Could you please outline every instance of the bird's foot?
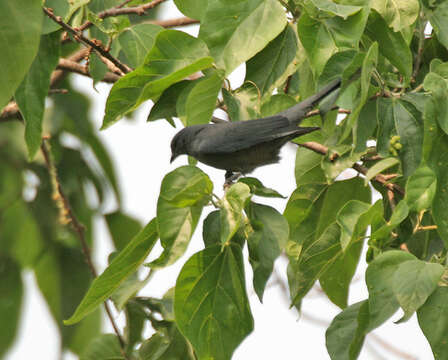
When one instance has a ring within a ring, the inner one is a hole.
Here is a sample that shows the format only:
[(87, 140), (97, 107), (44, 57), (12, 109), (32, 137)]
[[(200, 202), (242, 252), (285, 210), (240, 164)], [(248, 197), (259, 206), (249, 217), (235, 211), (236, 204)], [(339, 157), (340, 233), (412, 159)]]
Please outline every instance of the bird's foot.
[(227, 190), (238, 178), (242, 176), (242, 173), (238, 172), (234, 173), (231, 171), (226, 171), (225, 176), (224, 190)]

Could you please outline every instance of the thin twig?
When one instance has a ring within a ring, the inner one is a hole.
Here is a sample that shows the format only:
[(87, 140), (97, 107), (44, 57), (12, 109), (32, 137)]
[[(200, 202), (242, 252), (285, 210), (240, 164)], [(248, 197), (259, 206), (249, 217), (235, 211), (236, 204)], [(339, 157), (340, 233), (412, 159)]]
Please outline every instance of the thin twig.
[[(117, 6), (107, 10), (105, 10), (97, 14), (97, 18), (104, 19), (108, 17), (113, 17), (123, 15), (135, 14), (140, 16), (146, 14), (146, 11), (153, 8), (166, 0), (155, 0), (149, 3), (134, 7), (130, 7), (124, 8), (124, 7), (130, 0), (124, 2)], [(88, 28), (93, 25), (91, 21), (87, 21), (79, 27), (77, 30), (82, 31)]]
[[(381, 174), (377, 174), (374, 178), (375, 181), (381, 184), (390, 190), (395, 191), (402, 195), (406, 194), (404, 191), (398, 184), (389, 183), (387, 179)], [(324, 155), (326, 155), (328, 151), (327, 147), (321, 144), (314, 142), (306, 142), (298, 145), (307, 148), (317, 153)], [(364, 166), (360, 164), (356, 163), (351, 167), (360, 173), (366, 176), (368, 169)]]
[(165, 28), (170, 28), (174, 27), (185, 26), (195, 24), (197, 24), (201, 21), (185, 17), (181, 17), (179, 18), (178, 18), (163, 20), (146, 21), (143, 23), (148, 23), (158, 25)]
[[(84, 258), (93, 277), (97, 278), (97, 272), (93, 263), (89, 247), (88, 246), (85, 235), (85, 228), (78, 220), (73, 211), (69, 201), (63, 190), (57, 174), (57, 170), (52, 160), (50, 152), (46, 142), (49, 138), (43, 138), (41, 146), (41, 150), (49, 173), (54, 190), (53, 198), (58, 206), (60, 211), (60, 215), (65, 223), (70, 223), (76, 233), (81, 245)], [(114, 319), (109, 306), (107, 302), (104, 302), (104, 306), (108, 317), (119, 341), (123, 356), (127, 358), (124, 351), (125, 347), (125, 342)]]
[(74, 35), (74, 38), (78, 41), (92, 48), (102, 56), (109, 60), (125, 74), (133, 70), (130, 67), (124, 64), (105, 50), (102, 46), (97, 44), (98, 43), (87, 38), (83, 35), (81, 31), (76, 30), (62, 20), (61, 16), (57, 16), (48, 8), (43, 7), (43, 10), (46, 15), (55, 22), (59, 24), (63, 28), (67, 31)]

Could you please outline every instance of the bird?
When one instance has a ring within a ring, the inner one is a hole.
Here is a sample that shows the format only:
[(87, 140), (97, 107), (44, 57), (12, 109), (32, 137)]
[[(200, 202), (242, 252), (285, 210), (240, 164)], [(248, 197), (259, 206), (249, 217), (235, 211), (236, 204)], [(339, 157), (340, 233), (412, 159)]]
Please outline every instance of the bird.
[(248, 174), (258, 167), (269, 164), (277, 163), (280, 159), (279, 154), (281, 147), (294, 138), (307, 134), (320, 129), (319, 127), (302, 127), (298, 126), (312, 108), (324, 98), (339, 88), (341, 84), (341, 79), (335, 79), (315, 94), (295, 105), (275, 115), (258, 119), (233, 122), (228, 121), (188, 126), (179, 131), (173, 138), (171, 142), (171, 163), (180, 155), (186, 154), (191, 156), (203, 163), (218, 169), (226, 170), (225, 176), (226, 182), (233, 180), (235, 175)]

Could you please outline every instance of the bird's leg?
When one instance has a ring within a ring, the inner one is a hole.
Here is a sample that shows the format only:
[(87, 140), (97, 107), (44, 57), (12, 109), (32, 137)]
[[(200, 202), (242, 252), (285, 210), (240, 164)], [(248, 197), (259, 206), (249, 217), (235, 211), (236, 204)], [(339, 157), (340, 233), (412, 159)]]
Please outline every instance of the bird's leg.
[(242, 175), (240, 172), (234, 173), (232, 171), (228, 170), (225, 174), (225, 179), (224, 188), (228, 188), (229, 187)]

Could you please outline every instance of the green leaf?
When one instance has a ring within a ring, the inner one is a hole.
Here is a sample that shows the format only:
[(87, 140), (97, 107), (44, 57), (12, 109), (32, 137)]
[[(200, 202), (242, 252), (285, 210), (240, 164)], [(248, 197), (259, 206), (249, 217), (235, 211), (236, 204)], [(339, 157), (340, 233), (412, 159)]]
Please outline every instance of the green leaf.
[(389, 236), (390, 232), (398, 226), (402, 222), (406, 219), (409, 213), (409, 208), (406, 201), (401, 200), (395, 208), (389, 221), (371, 234), (371, 238), (373, 241)]
[(0, 109), (4, 108), (27, 73), (38, 51), (43, 18), (42, 3), (40, 0), (18, 0), (13, 2), (7, 1), (0, 1), (0, 22), (2, 25), (2, 35), (0, 39), (0, 47), (5, 50), (1, 57), (0, 64), (3, 74), (0, 81)]
[(373, 137), (375, 130), (377, 126), (377, 100), (373, 101), (368, 100), (362, 108), (357, 121), (354, 125), (354, 139), (355, 147), (352, 153), (363, 153), (366, 149), (367, 145), (367, 141)]
[(399, 309), (399, 304), (394, 293), (394, 275), (400, 264), (409, 261), (416, 260), (415, 256), (407, 252), (396, 250), (392, 250), (384, 253), (375, 258), (369, 265), (366, 271), (365, 279), (369, 294), (369, 311), (370, 315), (369, 326), (369, 331), (378, 327), (393, 315)]
[(250, 177), (243, 177), (237, 181), (245, 184), (249, 186), (252, 194), (259, 196), (267, 197), (280, 198), (287, 198), (280, 194), (275, 190), (270, 188), (266, 188), (261, 182), (261, 181), (256, 178)]
[(448, 86), (446, 80), (441, 76), (433, 72), (429, 72), (426, 76), (423, 83), (425, 90), (432, 92), (433, 98), (437, 105), (435, 108), (436, 118), (438, 123), (444, 132), (448, 134), (448, 102), (447, 98), (448, 94)]
[[(290, 226), (290, 240), (287, 250), (290, 261), (288, 269), (288, 277), (293, 304), (298, 304), (317, 278), (321, 278), (321, 284), (329, 297), (333, 301), (339, 306), (344, 307), (348, 296), (348, 287), (357, 265), (360, 249), (359, 244), (347, 250), (349, 255), (344, 255), (340, 243), (340, 227), (334, 224), (339, 210), (349, 201), (353, 199), (370, 203), (370, 189), (364, 186), (361, 178), (354, 178), (348, 180), (336, 182), (330, 186), (325, 186), (313, 184), (298, 188), (298, 194), (294, 193), (294, 203), (291, 198), (284, 213)], [(335, 264), (337, 271), (330, 270), (333, 265), (340, 257), (345, 257), (345, 262)], [(302, 190), (304, 195), (299, 195)], [(328, 281), (331, 277), (333, 281)]]
[(448, 345), (445, 334), (447, 333), (448, 329), (448, 287), (443, 286), (436, 289), (427, 300), (423, 306), (419, 308), (417, 312), (419, 325), (428, 341), (431, 346), (435, 359), (444, 360), (448, 358)]
[(368, 316), (369, 310), (368, 303), (366, 300), (358, 302), (350, 306), (345, 309), (335, 317), (326, 332), (326, 347), (331, 359), (338, 360), (353, 360), (357, 359), (364, 341), (365, 334), (365, 330), (368, 324)]
[(391, 62), (391, 64), (395, 66), (405, 78), (405, 83), (409, 83), (412, 73), (412, 55), (410, 49), (405, 40), (400, 32), (395, 32), (389, 28), (385, 20), (373, 9), (371, 11), (366, 29), (366, 33), (373, 41), (377, 41), (379, 46), (379, 52)]
[(226, 75), (230, 74), (237, 66), (251, 58), (260, 51), (283, 30), (287, 22), (284, 10), (280, 3), (275, 0), (247, 0), (245, 1), (231, 2), (211, 1), (208, 6), (204, 16), (202, 17), (199, 35), (200, 38), (205, 41), (218, 67), (225, 70)]
[(100, 336), (92, 340), (80, 358), (80, 360), (119, 360), (124, 359), (120, 348), (120, 344), (116, 335), (112, 334), (101, 334)]
[(162, 246), (164, 250), (160, 257), (149, 264), (153, 268), (166, 266), (176, 261), (185, 251), (196, 227), (204, 205), (209, 201), (213, 189), (213, 185), (207, 175), (198, 168), (193, 166), (182, 166), (167, 174), (162, 181), (160, 194), (157, 205), (157, 219), (158, 229)]
[[(428, 131), (428, 141), (430, 143), (428, 151), (428, 164), (436, 174), (437, 178), (437, 187), (432, 206), (432, 212), (433, 218), (437, 227), (437, 231), (445, 243), (445, 247), (447, 247), (448, 241), (448, 220), (446, 215), (448, 210), (448, 193), (446, 189), (446, 185), (448, 182), (448, 173), (447, 169), (448, 163), (448, 136), (441, 131), (437, 131), (438, 127), (434, 123), (430, 117), (425, 116), (425, 121), (432, 130)], [(430, 102), (428, 104), (431, 108), (437, 105)], [(431, 140), (429, 138), (432, 134)]]
[(410, 209), (414, 211), (419, 212), (430, 208), (436, 192), (437, 184), (437, 179), (433, 170), (425, 165), (421, 165), (408, 179), (406, 185), (406, 194), (405, 199), (407, 202)]
[(376, 163), (367, 171), (365, 179), (365, 184), (367, 185), (370, 180), (385, 170), (394, 166), (398, 164), (399, 160), (398, 159), (393, 157), (389, 157), (381, 160)]
[(344, 1), (338, 2), (339, 5), (348, 6), (356, 5), (362, 9), (345, 19), (337, 16), (333, 17), (324, 17), (317, 19), (306, 11), (303, 11), (298, 22), (298, 29), (299, 37), (305, 49), (312, 68), (315, 75), (321, 74), (326, 62), (330, 59), (332, 55), (339, 51), (357, 48), (365, 27), (369, 13), (369, 2), (362, 0), (354, 2), (352, 1)]
[(106, 103), (106, 109), (102, 127), (104, 129), (111, 125), (127, 113), (135, 109), (143, 102), (149, 99), (157, 100), (165, 89), (175, 83), (200, 70), (210, 67), (213, 61), (204, 42), (183, 32), (174, 30), (164, 30), (159, 33), (152, 48), (146, 57), (143, 64), (117, 81), (112, 88)]
[(329, 14), (341, 17), (345, 20), (350, 16), (356, 14), (363, 8), (360, 6), (347, 5), (335, 3), (330, 0), (310, 0), (319, 10), (329, 13)]
[(297, 104), (297, 101), (292, 96), (285, 94), (276, 94), (271, 96), (262, 104), (261, 111), (261, 117), (265, 117), (278, 114), (278, 113), (291, 107)]
[(287, 221), (279, 212), (272, 207), (250, 202), (246, 209), (247, 214), (253, 231), (248, 238), (249, 258), (253, 271), (253, 283), (255, 291), (261, 302), (266, 284), (273, 270), (274, 262), (285, 247), (289, 236), (289, 230)]
[(114, 259), (99, 277), (94, 280), (89, 290), (77, 308), (74, 314), (69, 319), (64, 321), (64, 324), (69, 325), (79, 322), (84, 317), (95, 309), (99, 305), (107, 299), (120, 285), (126, 278), (136, 271), (146, 258), (154, 245), (158, 237), (156, 219), (151, 220)]
[[(69, 5), (67, 1), (53, 0), (45, 0), (45, 6), (52, 9), (55, 14), (64, 18), (67, 13), (69, 9)], [(42, 29), (42, 35), (50, 33), (60, 29), (60, 25), (55, 22), (47, 16), (44, 16), (43, 20)]]
[(140, 360), (195, 360), (191, 347), (177, 328), (175, 324), (169, 324), (166, 328), (160, 330), (149, 338), (148, 340), (144, 341), (138, 351), (139, 357)]
[(123, 213), (120, 211), (116, 211), (105, 215), (105, 219), (111, 236), (115, 247), (119, 251), (121, 251), (137, 233), (141, 230), (142, 226), (140, 222), (132, 217)]
[(238, 182), (230, 187), (226, 192), (224, 197), (220, 200), (221, 226), (221, 245), (228, 244), (228, 243), (240, 227), (243, 220), (243, 211), (246, 201), (251, 197), (249, 186), (243, 183)]
[[(357, 121), (360, 113), (366, 102), (368, 98), (370, 85), (370, 80), (372, 73), (377, 65), (378, 59), (378, 43), (374, 42), (369, 48), (362, 62), (361, 77), (360, 81), (361, 83), (361, 92), (355, 108), (348, 117), (346, 121), (346, 125), (341, 139), (345, 139), (350, 133), (353, 127)], [(355, 137), (354, 142), (357, 143), (357, 139)], [(356, 132), (353, 134), (356, 136)]]
[(100, 58), (97, 53), (93, 52), (90, 54), (89, 61), (89, 72), (92, 78), (93, 82), (93, 84), (95, 84), (103, 79), (105, 75), (108, 71), (108, 68)]
[(39, 225), (27, 206), (22, 200), (18, 200), (5, 209), (1, 211), (0, 224), (0, 254), (8, 254), (18, 262), (22, 268), (33, 267), (44, 250), (44, 242), (40, 230)]
[[(302, 299), (324, 272), (342, 253), (339, 240), (340, 236), (340, 227), (334, 224), (328, 226), (323, 234), (306, 247), (301, 248), (300, 256), (298, 261), (291, 258), (288, 268), (288, 277), (291, 294), (294, 297), (292, 303), (298, 305)], [(293, 255), (290, 248), (288, 248), (288, 256)]]
[(393, 110), (393, 106), (392, 99), (388, 98), (379, 98), (377, 101), (377, 119), (378, 123), (377, 144), (377, 148), (378, 154), (384, 157), (388, 157), (391, 155), (389, 150), (390, 144), (389, 142), (392, 136), (396, 134), (394, 118)]
[(418, 308), (424, 304), (427, 299), (434, 291), (437, 287), (438, 282), (444, 272), (444, 268), (440, 264), (432, 263), (428, 263), (417, 259), (413, 260), (407, 261), (399, 265), (393, 276), (393, 286), (395, 296), (404, 312), (404, 315), (400, 322), (407, 321)]
[(256, 84), (262, 95), (271, 95), (274, 89), (284, 82), (288, 76), (292, 75), (296, 70), (300, 61), (298, 58), (298, 40), (297, 35), (293, 27), (288, 24), (282, 32), (261, 51), (253, 57), (248, 60), (246, 66), (246, 74), (245, 81), (251, 81)]
[(3, 357), (13, 343), (17, 333), (20, 318), (23, 293), (23, 285), (19, 265), (9, 257), (1, 256), (0, 261), (0, 316), (2, 320), (2, 336), (0, 336), (0, 356)]
[(29, 160), (33, 159), (41, 144), (42, 130), (42, 124), (45, 107), (45, 100), (49, 91), (51, 74), (58, 62), (59, 56), (60, 33), (53, 33), (49, 35), (42, 36), (40, 43), (39, 50), (27, 74), (20, 85), (16, 90), (15, 97), (21, 113), (25, 121), (25, 140), (27, 145)]
[(192, 81), (185, 80), (174, 84), (164, 91), (161, 96), (157, 101), (151, 108), (150, 112), (148, 116), (147, 121), (153, 121), (161, 119), (165, 119), (174, 127), (175, 125), (172, 118), (178, 116), (176, 106), (178, 100), (182, 93), (184, 89), (191, 86)]
[(345, 251), (350, 244), (358, 239), (358, 237), (363, 236), (368, 226), (371, 222), (370, 219), (373, 215), (382, 216), (381, 202), (377, 202), (374, 211), (372, 209), (372, 215), (369, 214), (369, 210), (374, 208), (370, 204), (356, 200), (350, 200), (340, 210), (337, 215), (336, 221), (341, 229), (341, 235), (340, 240), (342, 249)]
[(296, 155), (295, 168), (295, 177), (297, 186), (308, 184), (327, 184), (327, 180), (324, 172), (321, 166), (322, 159), (322, 155), (317, 153), (313, 151), (302, 147), (298, 147)]
[(260, 118), (260, 94), (258, 88), (253, 83), (249, 82), (243, 84), (241, 87), (232, 93), (224, 89), (223, 90), (223, 99), (228, 110), (228, 114), (231, 121), (239, 121)]
[(199, 360), (211, 359), (222, 360), (230, 360), (235, 349), (241, 342), (253, 329), (253, 322), (245, 287), (244, 269), (241, 249), (238, 245), (232, 244), (223, 248), (219, 245), (207, 248), (193, 255), (184, 265), (176, 281), (174, 306), (176, 325), (193, 346)]
[(372, 8), (376, 10), (384, 19), (389, 26), (396, 32), (401, 30), (412, 25), (416, 20), (418, 16), (420, 8), (418, 0), (372, 0), (371, 3)]
[(144, 23), (135, 25), (126, 29), (120, 33), (117, 39), (119, 41), (121, 48), (125, 54), (130, 66), (134, 68), (142, 64), (147, 54), (151, 49), (154, 44), (157, 34), (163, 30), (163, 27), (153, 24), (146, 24)]
[(393, 112), (395, 127), (400, 138), (400, 142), (403, 146), (399, 153), (400, 158), (402, 162), (403, 174), (406, 177), (414, 173), (420, 164), (421, 158), (423, 138), (423, 127), (421, 114), (414, 106), (407, 102), (399, 100), (397, 101), (393, 101)]
[(218, 71), (211, 71), (210, 73), (195, 82), (194, 86), (186, 88), (184, 91), (188, 91), (184, 100), (184, 113), (181, 113), (178, 107), (178, 116), (186, 126), (209, 123), (217, 103), (218, 94), (221, 89), (223, 79), (222, 78)]
[(440, 42), (443, 46), (448, 49), (448, 25), (446, 19), (448, 16), (448, 2), (442, 1), (437, 3), (437, 4), (433, 9), (429, 10), (430, 9), (425, 9), (425, 15), (427, 15), (437, 37)]
[(185, 15), (189, 17), (194, 19), (201, 20), (204, 16), (208, 6), (209, 0), (174, 0), (176, 7)]

